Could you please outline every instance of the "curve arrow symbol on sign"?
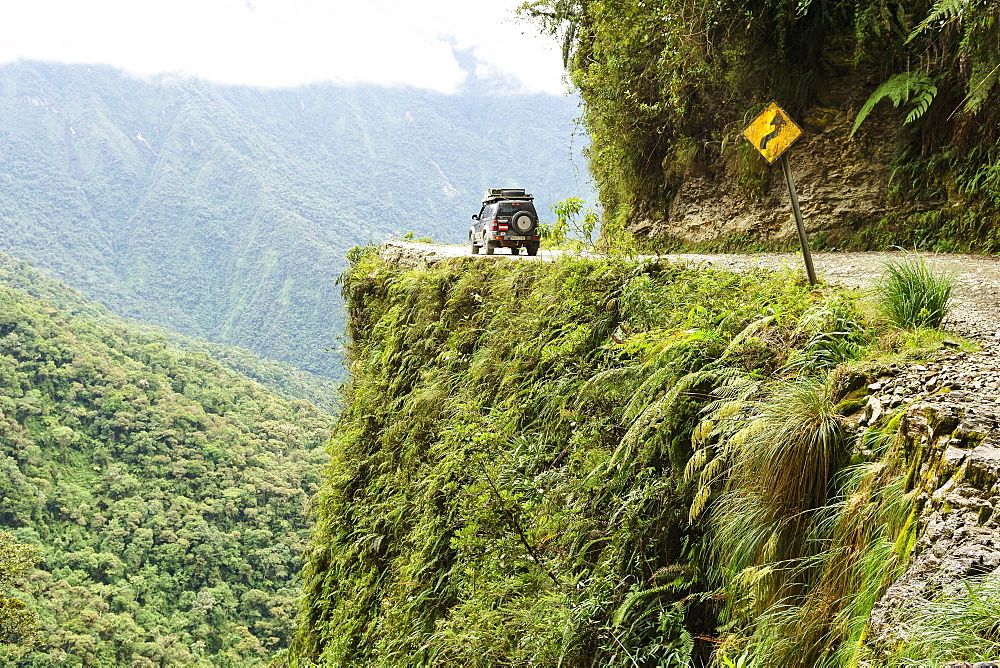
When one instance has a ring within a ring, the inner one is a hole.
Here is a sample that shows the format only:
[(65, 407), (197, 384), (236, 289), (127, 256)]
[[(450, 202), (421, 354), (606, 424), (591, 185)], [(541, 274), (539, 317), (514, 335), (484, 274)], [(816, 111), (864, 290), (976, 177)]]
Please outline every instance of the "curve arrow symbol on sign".
[(786, 123), (784, 118), (781, 114), (776, 112), (770, 124), (773, 129), (770, 133), (764, 136), (761, 140), (759, 147), (761, 151), (766, 150), (767, 144), (781, 133), (782, 129)]

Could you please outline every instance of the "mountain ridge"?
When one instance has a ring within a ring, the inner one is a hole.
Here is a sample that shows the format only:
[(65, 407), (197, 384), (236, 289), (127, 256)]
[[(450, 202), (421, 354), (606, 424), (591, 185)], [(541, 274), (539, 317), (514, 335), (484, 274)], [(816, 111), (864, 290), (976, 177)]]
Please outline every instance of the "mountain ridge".
[(581, 193), (568, 166), (575, 100), (537, 94), (497, 95), (490, 81), (474, 80), (454, 97), (417, 89), (315, 84), (294, 89), (248, 89), (173, 77), (138, 80), (107, 67), (24, 62), (0, 68), (0, 177), (12, 185), (0, 204), (0, 249), (23, 258), (122, 315), (205, 339), (239, 346), (327, 377), (338, 377), (340, 361), (332, 351), (344, 324), (336, 283), (348, 248), (410, 230), (447, 241), (462, 241), (469, 212), (477, 206), (482, 189), (500, 182), (530, 185), (542, 204)]
[(286, 363), (261, 358), (246, 349), (189, 337), (152, 325), (146, 325), (120, 317), (101, 305), (87, 300), (80, 292), (44, 275), (29, 263), (0, 252), (0, 285), (16, 289), (36, 299), (43, 300), (59, 309), (75, 315), (83, 315), (105, 326), (124, 327), (160, 338), (180, 351), (203, 354), (230, 371), (260, 383), (279, 396), (289, 401), (306, 400), (322, 410), (331, 411), (337, 395), (337, 385), (332, 381), (296, 368)]

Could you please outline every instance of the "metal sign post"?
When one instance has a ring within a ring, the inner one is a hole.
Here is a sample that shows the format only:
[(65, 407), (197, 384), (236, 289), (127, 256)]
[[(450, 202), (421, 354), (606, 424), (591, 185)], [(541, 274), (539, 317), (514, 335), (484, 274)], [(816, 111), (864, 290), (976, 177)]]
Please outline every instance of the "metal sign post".
[(788, 159), (787, 153), (780, 156), (780, 161), (784, 174), (790, 197), (794, 217), (796, 222), (798, 234), (808, 278), (811, 285), (815, 285), (817, 280), (802, 216), (800, 208), (795, 185)]
[(772, 101), (765, 110), (743, 131), (743, 135), (766, 160), (770, 164), (780, 157), (782, 167), (789, 192), (793, 214), (795, 218), (805, 266), (810, 284), (815, 285), (817, 281), (793, 178), (786, 151), (802, 135), (802, 130), (778, 104)]

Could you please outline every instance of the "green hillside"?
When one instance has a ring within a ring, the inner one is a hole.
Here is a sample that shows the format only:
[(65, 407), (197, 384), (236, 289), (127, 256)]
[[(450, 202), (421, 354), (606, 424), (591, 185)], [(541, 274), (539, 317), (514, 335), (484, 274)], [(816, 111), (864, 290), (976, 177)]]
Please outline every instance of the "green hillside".
[(43, 275), (28, 263), (0, 252), (0, 285), (18, 289), (35, 298), (46, 300), (59, 309), (78, 315), (84, 315), (104, 325), (126, 327), (162, 337), (174, 347), (192, 353), (201, 353), (228, 369), (262, 384), (271, 391), (288, 400), (304, 399), (325, 410), (333, 410), (337, 394), (337, 383), (299, 369), (289, 364), (261, 358), (245, 349), (180, 335), (162, 328), (124, 320), (99, 304), (89, 301), (78, 291)]
[(668, 666), (737, 665), (770, 666), (846, 666), (866, 657), (862, 640), (872, 605), (910, 554), (917, 498), (935, 485), (914, 474), (940, 454), (896, 437), (899, 416), (861, 434), (856, 427), (870, 377), (895, 359), (940, 345), (940, 332), (898, 332), (859, 295), (824, 286), (810, 287), (797, 274), (725, 271), (619, 258), (564, 258), (554, 263), (492, 263), (460, 258), (410, 272), (370, 255), (357, 262), (345, 284), (352, 340), (352, 376), (318, 505), (316, 532), (306, 555), (303, 603), (291, 656), (293, 665), (368, 666)]
[[(92, 313), (101, 309), (81, 302), (73, 314), (17, 288), (0, 286), (0, 527), (20, 543), (40, 547), (42, 560), (19, 595), (39, 617), (41, 643), (33, 653), (11, 645), (0, 648), (0, 663), (29, 666), (68, 665), (254, 665), (289, 641), (297, 593), (294, 579), (307, 536), (306, 505), (319, 483), (333, 418), (303, 401), (287, 402), (203, 355), (176, 350), (163, 335), (95, 321)], [(31, 290), (53, 292), (54, 302), (74, 296), (51, 282), (32, 282), (30, 272), (15, 272), (18, 263), (4, 262), (5, 283), (28, 283)]]
[(446, 241), (463, 241), (469, 218), (485, 186), (520, 183), (536, 191), (541, 206), (581, 192), (569, 161), (575, 100), (551, 96), (501, 93), (474, 79), (456, 96), (414, 89), (321, 85), (272, 90), (231, 87), (168, 77), (139, 81), (109, 68), (22, 62), (0, 68), (0, 249), (27, 260), (122, 315), (189, 335), (232, 345), (327, 376), (339, 375), (338, 337), (344, 326), (335, 282), (347, 248), (411, 230)]

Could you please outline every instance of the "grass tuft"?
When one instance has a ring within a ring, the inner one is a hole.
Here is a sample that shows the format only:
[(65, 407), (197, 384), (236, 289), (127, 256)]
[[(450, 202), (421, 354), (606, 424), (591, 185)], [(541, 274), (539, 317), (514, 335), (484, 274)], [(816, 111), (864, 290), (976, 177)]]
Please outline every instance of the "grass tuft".
[(953, 276), (945, 274), (935, 274), (928, 268), (923, 258), (913, 254), (905, 254), (902, 260), (885, 262), (885, 271), (877, 289), (880, 301), (884, 311), (892, 323), (901, 328), (938, 328), (947, 316), (950, 309), (950, 299), (955, 280)]
[[(839, 416), (835, 413), (831, 388), (825, 375), (800, 377), (780, 382), (761, 402), (751, 402), (731, 419), (744, 426), (740, 430), (725, 437), (721, 457), (730, 462), (726, 490), (717, 503), (712, 514), (714, 550), (731, 593), (729, 601), (730, 612), (738, 616), (757, 616), (776, 602), (796, 590), (797, 570), (791, 567), (795, 560), (805, 557), (813, 547), (807, 539), (807, 528), (814, 512), (827, 504), (830, 481), (846, 453), (847, 443)], [(715, 417), (724, 421), (720, 411)]]

